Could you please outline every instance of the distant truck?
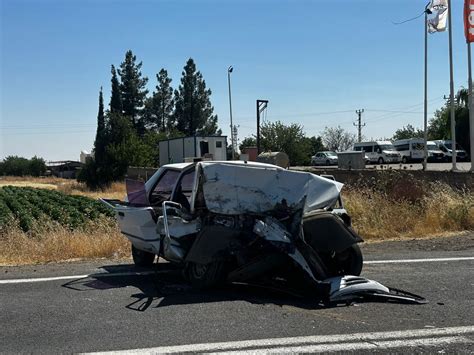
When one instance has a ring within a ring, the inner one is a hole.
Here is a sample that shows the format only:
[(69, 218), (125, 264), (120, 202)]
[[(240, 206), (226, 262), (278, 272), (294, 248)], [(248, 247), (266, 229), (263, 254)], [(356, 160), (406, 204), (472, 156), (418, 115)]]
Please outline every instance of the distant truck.
[(183, 137), (159, 141), (159, 160), (160, 166), (173, 163), (177, 163), (192, 162), (197, 159), (202, 160), (216, 160), (223, 161), (227, 160), (227, 136), (192, 136), (188, 137)]
[(401, 161), (401, 157), (400, 153), (396, 151), (395, 147), (393, 145), (390, 141), (373, 141), (369, 142), (365, 142), (355, 143), (353, 149), (355, 151), (364, 151), (370, 162), (373, 163), (383, 164), (388, 163), (398, 163)]

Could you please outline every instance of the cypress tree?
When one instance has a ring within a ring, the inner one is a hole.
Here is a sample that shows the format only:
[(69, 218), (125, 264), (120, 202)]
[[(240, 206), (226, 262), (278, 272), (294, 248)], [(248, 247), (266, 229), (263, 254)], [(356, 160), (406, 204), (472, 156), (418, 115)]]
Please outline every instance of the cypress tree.
[(156, 87), (156, 91), (153, 92), (152, 97), (148, 98), (145, 102), (144, 114), (143, 117), (147, 126), (148, 127), (159, 131), (164, 132), (173, 126), (172, 114), (174, 106), (173, 90), (171, 86), (170, 86), (172, 79), (168, 77), (168, 73), (165, 69), (161, 69), (159, 73), (156, 76), (158, 83)]
[(139, 123), (139, 118), (148, 90), (146, 90), (146, 85), (148, 78), (142, 76), (141, 70), (142, 62), (136, 63), (136, 57), (130, 49), (126, 53), (124, 62), (121, 63), (118, 72), (121, 79), (120, 87), (123, 109), (123, 114), (129, 117), (133, 125), (137, 130), (140, 128)]
[(176, 128), (180, 131), (189, 136), (197, 134), (207, 135), (214, 134), (222, 134), (217, 125), (217, 115), (212, 114), (214, 109), (210, 101), (211, 89), (206, 89), (206, 85), (201, 73), (196, 70), (196, 65), (191, 57), (187, 62), (182, 73), (181, 83), (178, 90), (175, 93), (176, 107), (175, 105), (174, 119), (176, 123)]
[(120, 85), (119, 81), (117, 77), (117, 73), (115, 68), (113, 64), (111, 67), (111, 72), (112, 76), (111, 81), (111, 91), (110, 108), (110, 112), (114, 114), (122, 114), (123, 109), (120, 89)]
[(104, 112), (103, 95), (102, 90), (102, 86), (99, 93), (99, 104), (97, 120), (97, 129), (95, 141), (94, 146), (94, 154), (96, 162), (100, 165), (104, 161), (105, 157), (105, 152), (107, 143), (106, 134), (106, 128)]

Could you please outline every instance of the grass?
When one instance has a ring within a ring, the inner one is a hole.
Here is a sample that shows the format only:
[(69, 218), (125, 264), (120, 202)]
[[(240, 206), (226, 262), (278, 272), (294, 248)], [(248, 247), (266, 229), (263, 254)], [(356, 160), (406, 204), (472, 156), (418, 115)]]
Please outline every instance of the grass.
[(352, 218), (354, 228), (367, 242), (374, 241), (441, 236), (474, 230), (474, 191), (454, 189), (446, 184), (432, 183), (422, 186), (413, 182), (406, 182), (405, 188), (398, 186), (394, 189), (383, 191), (366, 187), (348, 187), (343, 194), (345, 198), (345, 206)]
[[(457, 190), (445, 184), (435, 183), (424, 183), (414, 180), (398, 180), (392, 178), (384, 182), (368, 185), (358, 183), (351, 186), (346, 185), (343, 190), (345, 206), (352, 218), (354, 228), (368, 243), (387, 240), (442, 236), (474, 230), (474, 190)], [(50, 225), (37, 229), (30, 233), (24, 233), (19, 227), (18, 223), (13, 223), (7, 230), (0, 230), (0, 264), (4, 265), (55, 262), (74, 259), (115, 258), (130, 258), (130, 245), (128, 240), (122, 236), (115, 221), (104, 219), (97, 221), (92, 221), (81, 229), (72, 231), (60, 225)], [(122, 199), (125, 194), (125, 187), (123, 183), (115, 183), (107, 190), (100, 192), (89, 191), (84, 185), (70, 180), (51, 178), (2, 178), (0, 180), (0, 185), (14, 185), (44, 187), (44, 185), (67, 194), (87, 196), (95, 199), (101, 197)]]
[(110, 224), (91, 224), (87, 228), (77, 231), (73, 231), (61, 226), (57, 226), (53, 229), (44, 229), (43, 233), (38, 232), (34, 235), (25, 233), (19, 228), (14, 226), (6, 231), (0, 234), (0, 265), (15, 265), (43, 263), (82, 259), (113, 258), (122, 258), (130, 256), (130, 244), (121, 234), (115, 223)]

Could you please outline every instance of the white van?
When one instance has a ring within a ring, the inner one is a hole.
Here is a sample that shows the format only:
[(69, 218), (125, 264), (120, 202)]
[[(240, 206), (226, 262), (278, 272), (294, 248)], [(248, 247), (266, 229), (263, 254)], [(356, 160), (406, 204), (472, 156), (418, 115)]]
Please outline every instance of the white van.
[(358, 151), (364, 151), (369, 159), (371, 163), (376, 163), (380, 164), (389, 163), (398, 163), (401, 161), (401, 157), (400, 153), (396, 151), (394, 145), (389, 141), (374, 141), (370, 142), (365, 142), (355, 143), (353, 150)]
[(420, 138), (412, 138), (408, 139), (404, 139), (395, 141), (393, 145), (398, 152), (400, 153), (401, 157), (402, 163), (415, 162), (419, 162), (423, 161), (424, 157), (424, 139)]
[[(451, 140), (437, 140), (433, 141), (438, 145), (438, 147), (445, 155), (447, 161), (451, 161), (452, 159), (452, 152), (453, 144)], [(456, 160), (459, 161), (467, 161), (468, 157), (466, 152), (460, 145), (456, 143)]]
[(445, 154), (439, 148), (437, 144), (433, 141), (427, 141), (427, 145), (428, 157), (427, 161), (430, 162), (443, 162), (447, 160)]

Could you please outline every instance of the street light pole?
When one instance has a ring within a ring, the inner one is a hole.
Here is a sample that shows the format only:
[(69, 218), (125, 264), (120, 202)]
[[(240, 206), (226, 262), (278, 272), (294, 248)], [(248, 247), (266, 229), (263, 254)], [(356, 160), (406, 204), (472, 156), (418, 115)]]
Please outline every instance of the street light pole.
[(234, 160), (235, 155), (234, 144), (233, 124), (232, 119), (232, 110), (231, 93), (231, 89), (230, 74), (231, 74), (233, 70), (233, 66), (229, 66), (228, 71), (228, 83), (229, 99), (230, 119), (230, 126), (231, 138), (232, 156), (231, 160)]
[(456, 125), (455, 118), (454, 95), (453, 68), (452, 38), (452, 19), (451, 12), (452, 14), (451, 0), (448, 0), (448, 24), (449, 46), (449, 53), (450, 75), (450, 110), (451, 128), (452, 150), (452, 171), (457, 171), (456, 158), (457, 160), (456, 153), (456, 130), (455, 132)]

